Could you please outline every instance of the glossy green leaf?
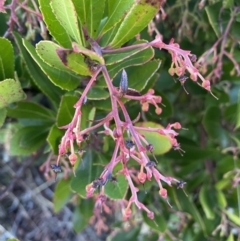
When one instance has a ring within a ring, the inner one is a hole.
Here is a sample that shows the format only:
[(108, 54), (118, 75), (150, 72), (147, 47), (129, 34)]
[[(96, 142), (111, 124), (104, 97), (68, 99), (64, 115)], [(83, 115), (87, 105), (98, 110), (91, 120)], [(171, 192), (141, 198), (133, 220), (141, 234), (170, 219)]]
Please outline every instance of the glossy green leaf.
[(79, 207), (80, 213), (82, 214), (86, 221), (90, 219), (93, 215), (93, 210), (95, 203), (94, 199), (90, 198), (91, 199), (81, 199), (81, 201)]
[[(148, 46), (146, 46), (146, 47), (130, 49), (131, 50), (124, 50), (121, 52), (112, 53), (104, 54), (104, 58), (106, 62), (106, 65), (112, 65), (126, 60), (126, 59), (131, 57), (138, 53), (142, 52), (143, 51), (148, 48), (152, 48)], [(141, 40), (135, 42), (132, 44), (136, 44), (147, 43), (147, 41)]]
[(144, 212), (142, 213), (144, 222), (153, 230), (157, 231), (158, 232), (165, 232), (167, 228), (167, 224), (165, 219), (163, 215), (159, 213), (154, 212), (154, 218), (153, 220), (148, 217), (146, 213), (147, 212)]
[(8, 39), (0, 37), (0, 81), (4, 80), (5, 79), (14, 78), (14, 57), (13, 48), (11, 43)]
[(51, 148), (52, 152), (56, 155), (58, 154), (58, 148), (60, 141), (61, 143), (61, 138), (62, 138), (64, 134), (64, 130), (60, 130), (56, 125), (53, 125), (50, 130), (47, 137), (47, 140)]
[(222, 5), (221, 1), (219, 1), (211, 5), (206, 7), (205, 10), (207, 14), (209, 22), (213, 29), (217, 37), (219, 37), (221, 33), (220, 34), (219, 20), (218, 22), (219, 18), (219, 11), (222, 6)]
[(141, 230), (139, 226), (137, 226), (133, 227), (135, 226), (132, 227), (126, 231), (118, 232), (115, 236), (111, 238), (111, 241), (122, 241), (124, 236), (124, 241), (129, 241), (138, 240), (138, 237), (141, 235), (139, 234)]
[(135, 2), (135, 3), (127, 13), (123, 20), (117, 33), (114, 38), (110, 44), (110, 46), (115, 48), (121, 46), (132, 38), (146, 27), (151, 20), (152, 20), (159, 10), (160, 6), (160, 1), (158, 0), (152, 0), (150, 3), (149, 0), (142, 0)]
[(50, 5), (50, 1), (48, 0), (39, 0), (40, 9), (42, 13), (44, 22), (46, 23), (47, 27), (47, 28), (50, 33), (55, 39), (58, 43), (64, 47), (69, 48), (71, 47), (71, 41), (69, 36), (66, 31), (63, 27), (59, 22), (54, 14)]
[[(105, 89), (102, 87), (97, 87), (93, 86), (89, 91), (87, 95), (87, 99), (90, 100), (103, 100), (108, 98), (109, 96), (109, 92)], [(83, 91), (83, 90), (79, 90), (75, 92), (82, 93)]]
[(232, 8), (234, 4), (234, 0), (223, 0), (223, 7), (226, 8)]
[(225, 195), (221, 190), (217, 190), (216, 193), (218, 204), (220, 207), (221, 208), (226, 208), (227, 204), (226, 196)]
[[(99, 42), (99, 45), (103, 47), (106, 47), (112, 40), (116, 34), (118, 30), (121, 23), (120, 21), (119, 23), (118, 23), (111, 29), (105, 33), (104, 33)], [(104, 20), (106, 20), (105, 18)]]
[(53, 12), (58, 20), (64, 28), (70, 37), (75, 41), (81, 45), (82, 45), (82, 41), (80, 35), (78, 23), (77, 14), (73, 4), (72, 1), (66, 0), (57, 1), (59, 0), (52, 0), (50, 4), (52, 8)]
[(191, 214), (192, 218), (199, 224), (201, 229), (204, 234), (206, 234), (206, 226), (201, 215), (200, 214), (193, 201), (188, 197), (184, 194), (182, 190), (176, 190), (172, 188), (170, 189), (169, 190), (169, 194), (171, 193), (178, 208), (178, 209), (188, 213)]
[(3, 109), (0, 109), (0, 129), (4, 123), (7, 113), (7, 110), (5, 108), (1, 108)]
[[(37, 56), (35, 52), (34, 47), (29, 43), (26, 41), (22, 40), (19, 34), (17, 33), (13, 33), (15, 40), (23, 58), (24, 62), (26, 63), (26, 67), (30, 75), (34, 82), (44, 95), (45, 94), (56, 106), (60, 101), (60, 97), (63, 92), (50, 81), (42, 71), (38, 65), (33, 61), (34, 57), (33, 59), (30, 54), (31, 52)], [(26, 48), (23, 46), (23, 42), (29, 47), (27, 52)]]
[(71, 179), (66, 179), (68, 180), (62, 179), (57, 183), (57, 184), (55, 188), (53, 199), (54, 209), (55, 212), (59, 212), (67, 203), (71, 197), (71, 193), (70, 184)]
[(92, 108), (91, 109), (88, 115), (89, 124), (88, 127), (92, 126), (93, 122), (93, 121), (95, 118), (96, 112), (96, 108), (94, 107)]
[(226, 241), (234, 241), (234, 237), (232, 233), (231, 232)]
[(50, 41), (40, 41), (36, 46), (36, 51), (43, 61), (49, 65), (49, 66), (68, 72), (71, 70), (78, 74), (83, 75), (91, 75), (91, 73), (85, 61), (85, 57), (81, 54), (76, 53), (71, 50), (64, 49), (62, 48), (58, 45)]
[(230, 211), (224, 211), (229, 219), (238, 226), (240, 226), (240, 217), (232, 212)]
[(55, 117), (55, 115), (53, 111), (42, 106), (37, 103), (33, 102), (25, 101), (21, 101), (23, 102), (19, 102), (15, 108), (8, 108), (8, 116), (12, 117), (13, 118), (35, 119), (45, 120), (49, 120), (54, 121)]
[(89, 221), (84, 218), (83, 214), (81, 214), (79, 207), (76, 207), (73, 214), (72, 218), (73, 226), (74, 231), (78, 233), (82, 231), (88, 224)]
[(0, 82), (0, 109), (4, 107), (6, 107), (10, 104), (15, 102), (20, 101), (26, 98), (26, 96), (22, 89), (22, 88), (19, 81), (15, 81), (14, 79), (5, 79), (5, 80)]
[(10, 238), (5, 241), (19, 241), (19, 239), (14, 238)]
[(205, 115), (203, 119), (203, 125), (206, 131), (211, 138), (216, 139), (221, 139), (224, 133), (219, 121), (221, 118), (221, 113), (219, 108), (214, 106), (207, 109)]
[[(148, 142), (154, 146), (154, 148), (153, 152), (155, 155), (159, 155), (163, 154), (167, 152), (171, 149), (172, 146), (169, 139), (165, 136), (158, 134), (160, 133), (154, 132), (150, 132), (143, 130), (138, 130), (139, 133), (143, 135)], [(149, 127), (153, 128), (157, 128), (161, 129), (164, 128), (160, 125), (156, 123), (150, 122), (140, 122), (142, 123), (137, 123), (136, 126), (141, 127), (143, 127), (147, 129)]]
[(73, 42), (72, 45), (73, 51), (76, 53), (83, 54), (85, 56), (90, 57), (88, 58), (99, 63), (103, 65), (105, 64), (105, 62), (102, 56), (101, 56), (95, 52), (83, 47), (83, 46), (78, 45), (78, 44)]
[(199, 195), (199, 199), (202, 206), (204, 212), (207, 218), (208, 219), (212, 219), (210, 220), (214, 219), (215, 215), (215, 214), (211, 206), (211, 203), (209, 203), (207, 195), (208, 196), (213, 194), (209, 191), (209, 190), (206, 185), (203, 185), (201, 188)]
[(85, 76), (91, 76), (92, 74), (90, 69), (90, 65), (87, 64), (84, 56), (77, 53), (75, 53), (71, 51), (66, 51), (57, 50), (58, 54), (61, 60), (69, 70), (71, 70), (77, 74)]
[(105, 0), (73, 0), (73, 4), (74, 4), (84, 30), (85, 28), (89, 37), (94, 38), (96, 37), (98, 28), (104, 12), (105, 6)]
[[(130, 66), (137, 66), (142, 65), (146, 63), (152, 59), (154, 55), (154, 52), (152, 48), (149, 48), (128, 58), (124, 61), (117, 63), (113, 65), (107, 66), (107, 68), (110, 78), (113, 79), (121, 70)], [(106, 85), (105, 81), (102, 76), (100, 76), (98, 82), (97, 80), (96, 86), (101, 87), (106, 87)]]
[(78, 100), (79, 99), (75, 96), (66, 96), (66, 95), (62, 97), (60, 105), (58, 110), (57, 119), (57, 126), (60, 127), (66, 125), (70, 123), (74, 114), (75, 110), (74, 106)]
[(51, 41), (40, 41), (36, 46), (36, 52), (44, 62), (48, 64), (50, 66), (62, 70), (60, 69), (67, 71), (66, 67), (65, 66), (59, 57), (57, 53), (57, 49), (62, 49), (62, 47), (58, 45)]
[(108, 0), (108, 17), (104, 25), (101, 30), (99, 35), (103, 35), (106, 32), (112, 28), (120, 21), (125, 17), (127, 12), (129, 12), (132, 6), (133, 6), (134, 0)]
[[(61, 102), (60, 101), (60, 97), (64, 92), (60, 89), (58, 87), (63, 88), (61, 89), (71, 90), (75, 89), (79, 84), (79, 76), (69, 73), (63, 70), (57, 69), (51, 67), (47, 64), (42, 61), (42, 60), (37, 54), (33, 46), (28, 42), (24, 40), (23, 39), (23, 43), (25, 47), (31, 56), (34, 61), (36, 62), (37, 68), (41, 67), (41, 70), (35, 70), (42, 76), (38, 76), (34, 74), (34, 80), (36, 80), (36, 84), (41, 87), (42, 92), (53, 97), (56, 93), (57, 95), (58, 101), (57, 103)], [(38, 72), (42, 71), (46, 74), (40, 73)], [(51, 81), (48, 80), (49, 77)], [(35, 72), (31, 72), (32, 74)], [(49, 83), (50, 81), (51, 85)], [(45, 77), (40, 77), (43, 76)], [(41, 78), (41, 83), (40, 81)]]
[(107, 196), (112, 199), (124, 199), (124, 197), (126, 194), (128, 187), (128, 182), (125, 177), (124, 175), (118, 175), (117, 178), (117, 182), (115, 183), (109, 181), (105, 186), (104, 191), (106, 195)]
[(94, 160), (94, 155), (92, 151), (88, 150), (84, 155), (83, 157), (82, 164), (76, 174), (76, 177), (72, 179), (71, 186), (72, 190), (76, 192), (81, 196), (85, 198), (86, 196), (86, 186), (95, 180), (100, 175), (102, 168), (102, 167), (94, 165), (92, 165)]
[(14, 134), (11, 140), (10, 145), (10, 151), (11, 155), (29, 155), (40, 148), (44, 143), (46, 139), (48, 132), (48, 128), (47, 128), (43, 126), (28, 126), (20, 129)]
[(240, 126), (240, 91), (239, 89), (238, 96), (237, 110), (236, 117), (236, 121), (235, 130), (239, 128)]
[(160, 67), (161, 63), (161, 61), (159, 60), (153, 60), (141, 66), (141, 71), (137, 71), (139, 70), (139, 67), (135, 66), (127, 68), (128, 78), (128, 84), (130, 88), (133, 88), (139, 91), (142, 91)]

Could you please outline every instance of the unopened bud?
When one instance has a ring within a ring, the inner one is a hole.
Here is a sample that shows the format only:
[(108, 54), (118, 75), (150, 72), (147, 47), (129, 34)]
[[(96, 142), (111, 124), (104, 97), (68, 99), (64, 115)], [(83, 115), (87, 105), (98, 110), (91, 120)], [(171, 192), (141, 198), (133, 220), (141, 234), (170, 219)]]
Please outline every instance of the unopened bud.
[(130, 208), (126, 208), (124, 212), (124, 218), (127, 219), (132, 215), (132, 212)]
[(168, 71), (168, 72), (172, 77), (175, 73), (175, 69), (174, 68), (170, 68)]
[(162, 109), (158, 107), (155, 109), (155, 113), (158, 115), (160, 115), (162, 113)]
[(68, 158), (69, 158), (69, 160), (72, 166), (73, 165), (74, 165), (78, 157), (77, 156), (75, 153), (71, 153)]
[(146, 102), (147, 103), (143, 103), (142, 106), (142, 111), (147, 112), (149, 108), (149, 104)]
[(147, 176), (144, 172), (140, 172), (138, 175), (138, 178), (139, 182), (143, 184), (143, 182), (144, 184), (146, 180), (146, 176)]
[(167, 190), (163, 188), (161, 188), (159, 192), (160, 196), (162, 196), (165, 200), (167, 197)]

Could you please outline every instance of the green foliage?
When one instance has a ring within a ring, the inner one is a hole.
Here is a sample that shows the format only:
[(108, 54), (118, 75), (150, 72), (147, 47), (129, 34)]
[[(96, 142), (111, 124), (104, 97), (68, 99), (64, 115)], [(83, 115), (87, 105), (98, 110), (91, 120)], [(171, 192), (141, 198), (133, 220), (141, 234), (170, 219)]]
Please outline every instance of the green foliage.
[[(139, 131), (154, 148), (152, 153), (148, 153), (151, 159), (153, 154), (157, 157), (158, 163), (156, 167), (160, 173), (186, 181), (184, 191), (176, 188), (163, 186), (169, 191), (167, 200), (160, 197), (153, 181), (147, 180), (145, 184), (146, 194), (138, 180), (134, 180), (134, 184), (139, 190), (137, 194), (141, 202), (155, 212), (155, 217), (153, 221), (144, 213), (131, 221), (136, 226), (127, 231), (120, 231), (111, 240), (122, 240), (123, 234), (125, 240), (157, 240), (162, 234), (166, 240), (203, 240), (233, 241), (238, 239), (235, 230), (239, 230), (240, 222), (239, 214), (240, 190), (239, 184), (240, 166), (239, 152), (240, 144), (240, 101), (239, 64), (240, 58), (239, 43), (240, 15), (237, 7), (238, 1), (229, 0), (221, 1), (209, 1), (201, 11), (198, 7), (199, 1), (170, 1), (162, 7), (168, 15), (167, 19), (159, 21), (155, 20), (148, 25), (159, 11), (161, 1), (157, 0), (79, 0), (39, 0), (40, 11), (49, 34), (44, 29), (36, 28), (34, 35), (42, 34), (43, 38), (35, 44), (35, 38), (29, 37), (31, 23), (25, 26), (29, 31), (20, 34), (12, 31), (14, 43), (5, 38), (0, 38), (0, 109), (1, 143), (5, 140), (9, 126), (13, 126), (10, 137), (10, 154), (15, 155), (30, 155), (40, 149), (58, 155), (60, 142), (66, 130), (60, 129), (69, 124), (74, 117), (75, 104), (84, 93), (86, 85), (94, 74), (96, 66), (106, 66), (110, 79), (117, 88), (124, 68), (128, 77), (128, 87), (135, 89), (143, 94), (152, 89), (162, 97), (162, 115), (156, 115), (154, 107), (150, 106), (148, 112), (143, 113), (138, 101), (131, 101), (121, 98), (132, 120), (141, 112), (141, 118), (136, 126), (141, 127), (164, 128), (170, 123), (179, 122), (185, 129), (180, 130), (177, 139), (181, 144), (180, 153), (171, 149), (172, 145), (168, 137), (155, 132)], [(82, 231), (88, 224), (93, 213), (94, 201), (87, 198), (86, 187), (97, 179), (111, 159), (115, 143), (109, 136), (102, 138), (102, 133), (98, 136), (91, 132), (90, 136), (83, 141), (83, 156), (79, 155), (74, 168), (76, 174), (64, 179), (58, 176), (53, 200), (54, 210), (58, 212), (75, 196), (75, 208), (73, 218), (73, 227), (76, 232)], [(184, 83), (174, 83), (174, 78), (168, 73), (171, 63), (168, 52), (145, 45), (154, 39), (155, 35), (151, 33), (155, 27), (163, 36), (164, 43), (168, 44), (172, 37), (182, 48), (202, 57), (203, 76), (207, 76), (212, 85), (212, 92), (218, 97), (217, 101), (204, 89), (189, 80)], [(104, 76), (100, 74), (88, 92), (86, 102), (82, 107), (80, 129), (89, 128), (99, 122), (112, 110), (111, 98), (115, 93), (109, 93)], [(117, 202), (130, 196), (128, 182), (121, 170), (119, 163), (112, 171), (117, 181), (108, 180), (104, 186), (104, 192), (108, 198)], [(139, 171), (140, 167), (132, 158), (125, 164), (132, 170)], [(0, 34), (6, 31), (5, 17), (0, 12)], [(142, 227), (149, 227), (148, 233), (143, 235), (140, 231)], [(18, 124), (10, 124), (6, 119), (17, 120)], [(117, 222), (111, 226), (120, 229), (121, 225)], [(184, 92), (181, 84), (187, 89), (188, 95)], [(99, 194), (100, 188), (96, 188), (94, 194)], [(124, 113), (120, 113), (120, 119), (124, 120)], [(62, 158), (68, 164), (68, 156)], [(141, 46), (137, 48), (129, 48), (133, 45)], [(97, 41), (100, 47), (93, 44)], [(108, 127), (112, 128), (111, 121)]]

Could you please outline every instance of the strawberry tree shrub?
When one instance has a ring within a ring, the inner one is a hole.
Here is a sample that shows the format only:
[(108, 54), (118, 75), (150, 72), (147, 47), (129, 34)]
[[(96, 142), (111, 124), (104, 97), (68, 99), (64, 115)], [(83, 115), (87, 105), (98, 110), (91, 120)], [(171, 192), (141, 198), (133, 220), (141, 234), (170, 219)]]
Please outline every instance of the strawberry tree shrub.
[[(22, 1), (12, 0), (11, 4), (0, 1), (1, 18), (6, 24), (1, 27), (4, 34), (0, 41), (1, 66), (0, 100), (2, 125), (6, 117), (19, 121), (3, 125), (3, 134), (10, 133), (10, 154), (22, 156), (42, 152), (40, 169), (47, 180), (55, 178), (57, 182), (54, 197), (54, 211), (59, 212), (69, 201), (75, 205), (73, 228), (78, 233), (90, 222), (95, 225), (98, 232), (110, 230), (104, 217), (114, 213), (120, 222), (113, 225), (123, 228), (132, 240), (139, 236), (154, 240), (204, 240), (208, 236), (215, 240), (232, 240), (240, 233), (237, 203), (240, 199), (238, 150), (239, 138), (231, 133), (239, 127), (239, 108), (235, 92), (239, 90), (239, 49), (235, 48), (239, 40), (239, 5), (233, 1), (209, 1), (208, 6), (204, 1), (124, 0), (56, 0)], [(112, 233), (113, 240), (118, 240), (119, 236)], [(148, 233), (140, 232), (146, 225)], [(210, 88), (213, 81), (214, 89)], [(234, 112), (238, 118), (233, 118)]]

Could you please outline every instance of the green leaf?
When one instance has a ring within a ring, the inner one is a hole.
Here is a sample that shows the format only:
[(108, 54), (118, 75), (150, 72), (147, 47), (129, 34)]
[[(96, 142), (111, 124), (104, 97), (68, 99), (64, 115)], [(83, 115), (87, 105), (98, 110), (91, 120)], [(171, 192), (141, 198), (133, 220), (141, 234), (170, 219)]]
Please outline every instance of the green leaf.
[(108, 17), (106, 21), (101, 30), (99, 35), (102, 35), (109, 30), (114, 27), (117, 23), (123, 19), (127, 12), (129, 12), (130, 9), (134, 2), (134, 0), (108, 0)]
[(19, 81), (15, 81), (14, 79), (5, 79), (5, 80), (0, 82), (0, 108), (6, 107), (10, 104), (15, 102), (20, 101), (26, 98), (26, 96), (22, 89)]
[(87, 33), (89, 37), (94, 38), (96, 37), (98, 28), (104, 12), (105, 6), (105, 0), (73, 0), (73, 4), (75, 5), (75, 8), (80, 19), (82, 25), (85, 30), (86, 28)]
[(84, 55), (74, 52), (71, 50), (61, 48), (60, 46), (50, 41), (40, 41), (36, 46), (36, 51), (43, 61), (49, 65), (50, 66), (58, 69), (64, 71), (69, 72), (69, 70), (71, 70), (78, 74), (83, 75), (91, 75), (91, 73), (87, 64), (86, 64)]
[(124, 199), (125, 196), (128, 189), (128, 182), (125, 177), (124, 175), (118, 175), (117, 177), (117, 181), (116, 183), (111, 182), (107, 181), (109, 182), (105, 185), (104, 191), (106, 195), (107, 196), (112, 199)]
[(223, 7), (226, 8), (232, 8), (234, 4), (234, 0), (223, 0)]
[[(142, 65), (146, 63), (152, 59), (154, 55), (154, 52), (152, 48), (148, 48), (143, 51), (136, 54), (128, 58), (121, 62), (111, 65), (107, 66), (107, 68), (110, 78), (113, 79), (124, 67), (125, 69), (130, 66), (135, 66)], [(106, 87), (106, 85), (105, 81), (101, 75), (95, 85), (95, 86), (102, 87)]]
[(50, 1), (48, 0), (39, 0), (40, 9), (42, 13), (45, 24), (46, 23), (48, 31), (49, 31), (51, 35), (55, 38), (58, 43), (64, 47), (69, 48), (71, 47), (71, 41), (66, 31), (63, 27), (59, 22), (54, 14), (50, 5)]
[(73, 115), (75, 111), (74, 105), (75, 105), (78, 100), (79, 99), (75, 96), (63, 96), (61, 100), (61, 102), (58, 110), (57, 119), (57, 126), (60, 127), (68, 124), (71, 122)]
[(2, 38), (0, 36), (0, 81), (10, 78), (14, 78), (14, 57), (13, 48), (11, 43), (8, 39)]
[(215, 106), (212, 106), (206, 110), (203, 120), (203, 125), (206, 131), (211, 138), (220, 140), (222, 139), (224, 135), (224, 131), (222, 127), (220, 125), (221, 113), (219, 108)]
[(234, 238), (233, 233), (229, 233), (231, 234), (229, 235), (226, 241), (234, 241)]
[[(133, 56), (136, 54), (141, 52), (150, 47), (148, 46), (147, 46), (143, 48), (136, 48), (128, 50), (124, 50), (121, 52), (105, 54), (103, 55), (106, 63), (106, 65), (111, 65), (124, 61), (124, 60)], [(147, 41), (141, 40), (134, 42), (133, 45), (143, 43), (147, 43)]]
[(76, 43), (72, 43), (73, 51), (76, 53), (83, 54), (84, 56), (88, 56), (90, 60), (96, 61), (104, 66), (105, 62), (102, 56), (99, 55), (95, 52), (83, 47), (84, 46), (81, 46)]
[[(40, 57), (37, 54), (33, 46), (28, 42), (24, 40), (23, 39), (23, 43), (25, 47), (31, 56), (33, 58), (32, 59), (37, 63), (32, 65), (37, 66), (35, 69), (40, 67), (41, 71), (40, 70), (32, 71), (31, 74), (35, 74), (33, 79), (37, 82), (36, 83), (42, 91), (44, 93), (53, 97), (53, 96), (57, 95), (58, 103), (60, 102), (60, 98), (61, 96), (64, 92), (60, 89), (58, 87), (63, 88), (61, 89), (71, 90), (75, 89), (79, 84), (79, 76), (74, 75), (67, 72), (63, 70), (58, 69), (58, 70), (49, 66), (48, 64), (44, 63)], [(37, 71), (41, 76), (35, 75)], [(44, 72), (46, 74), (40, 73), (38, 72)], [(49, 78), (51, 81), (47, 80)]]
[(78, 233), (80, 232), (87, 226), (88, 222), (80, 212), (78, 207), (76, 207), (73, 214), (73, 218), (72, 223), (73, 221), (73, 227), (74, 231)]
[(49, 128), (47, 128), (43, 126), (28, 126), (20, 129), (14, 134), (11, 140), (10, 145), (10, 151), (11, 155), (29, 155), (40, 148), (44, 143), (46, 140)]
[(225, 195), (221, 190), (217, 190), (216, 193), (218, 203), (221, 209), (222, 208), (226, 208), (227, 204), (227, 201)]
[(95, 107), (91, 108), (91, 109), (88, 115), (89, 124), (88, 127), (92, 126), (93, 122), (91, 122), (95, 119), (96, 111), (96, 107)]
[[(155, 155), (159, 155), (163, 154), (167, 152), (171, 149), (172, 146), (169, 139), (165, 136), (158, 134), (160, 133), (154, 132), (150, 132), (143, 130), (138, 130), (139, 133), (143, 135), (144, 135), (145, 139), (151, 144), (153, 144), (154, 148), (153, 152)], [(147, 127), (156, 128), (162, 129), (163, 127), (160, 125), (156, 123), (150, 122), (143, 122), (141, 123), (137, 123), (135, 126), (147, 128)]]
[(81, 213), (85, 219), (85, 220), (89, 220), (93, 215), (93, 211), (95, 203), (96, 202), (92, 199), (81, 199), (81, 201), (79, 207)]
[(82, 45), (82, 41), (80, 35), (78, 23), (77, 15), (73, 4), (72, 1), (66, 0), (60, 0), (62, 1), (56, 0), (52, 0), (52, 1), (50, 4), (52, 8), (53, 12), (58, 20), (65, 29), (71, 38), (81, 45)]
[(129, 241), (138, 240), (138, 237), (141, 235), (139, 234), (141, 230), (140, 231), (140, 226), (136, 226), (134, 227), (135, 226), (131, 227), (128, 231), (124, 231), (118, 232), (115, 236), (111, 238), (111, 241), (122, 241), (124, 236), (124, 241)]
[[(42, 92), (44, 94), (56, 105), (60, 102), (60, 97), (63, 92), (57, 87), (51, 83), (51, 82), (41, 70), (37, 64), (35, 63), (30, 55), (24, 47), (20, 35), (17, 33), (13, 33), (14, 37), (22, 56), (29, 74), (33, 80), (34, 82)], [(26, 46), (29, 46), (28, 50), (29, 49), (30, 49), (34, 52), (35, 51), (33, 46), (29, 43), (25, 41)], [(35, 55), (37, 56), (36, 52)]]
[(21, 101), (23, 102), (19, 102), (17, 106), (14, 108), (8, 108), (8, 116), (9, 116), (13, 118), (35, 119), (46, 120), (50, 120), (53, 122), (55, 118), (55, 115), (53, 111), (34, 102), (33, 102)]
[(239, 128), (240, 126), (240, 91), (239, 89), (238, 96), (237, 110), (236, 117), (236, 123), (235, 130)]
[(71, 186), (72, 190), (76, 192), (81, 196), (85, 198), (86, 196), (86, 186), (96, 179), (100, 175), (102, 168), (102, 167), (94, 165), (93, 164), (94, 157), (92, 151), (88, 150), (83, 157), (82, 164), (76, 174), (76, 177), (72, 179)]
[[(89, 91), (87, 95), (87, 99), (90, 100), (103, 100), (108, 98), (109, 96), (109, 92), (105, 89), (102, 87), (93, 86)], [(84, 90), (79, 90), (75, 92), (80, 93), (82, 94)]]
[(47, 137), (47, 140), (51, 148), (53, 153), (56, 155), (58, 154), (58, 147), (62, 137), (64, 133), (64, 130), (60, 130), (56, 125), (53, 125), (50, 130)]
[(168, 190), (170, 195), (172, 195), (179, 210), (181, 210), (190, 214), (200, 226), (200, 227), (204, 234), (206, 234), (206, 226), (201, 215), (200, 214), (193, 201), (188, 197), (184, 194), (182, 190), (175, 190), (172, 188), (171, 188)]
[(57, 53), (57, 49), (62, 49), (62, 47), (58, 45), (51, 41), (40, 41), (36, 46), (36, 50), (37, 54), (41, 57), (42, 60), (50, 66), (58, 69), (68, 71), (63, 63), (59, 57)]
[(222, 6), (222, 5), (221, 1), (219, 1), (211, 5), (206, 7), (205, 9), (209, 22), (213, 29), (217, 37), (219, 37), (221, 33), (220, 32), (219, 23), (218, 18), (219, 20), (219, 15), (220, 9)]
[(142, 0), (135, 2), (135, 3), (131, 8), (124, 18), (118, 31), (114, 38), (110, 44), (110, 46), (116, 48), (121, 46), (128, 41), (145, 28), (148, 24), (154, 17), (159, 10), (160, 6), (160, 1), (158, 0), (152, 0), (151, 3), (147, 0)]
[[(109, 43), (110, 42), (111, 42), (118, 30), (121, 23), (120, 21), (119, 23), (114, 26), (113, 28), (108, 31), (109, 32), (104, 33), (99, 42), (99, 45), (103, 47), (106, 47)], [(104, 20), (106, 20), (105, 18)]]
[(161, 61), (159, 60), (153, 60), (141, 66), (141, 71), (137, 71), (139, 70), (139, 67), (135, 66), (127, 68), (128, 78), (128, 84), (130, 88), (133, 88), (139, 91), (142, 91), (160, 67), (161, 63)]
[(62, 179), (57, 183), (54, 193), (53, 202), (54, 206), (54, 210), (55, 212), (59, 212), (67, 203), (70, 199), (71, 198), (71, 194), (70, 183), (71, 179), (66, 179), (68, 180)]
[(148, 217), (146, 213), (147, 212), (144, 212), (142, 213), (144, 222), (153, 230), (157, 231), (158, 232), (165, 232), (167, 228), (167, 224), (165, 219), (163, 215), (158, 212), (154, 212), (154, 218), (153, 220)]
[(3, 109), (0, 109), (0, 129), (4, 123), (7, 113), (7, 110), (5, 108), (1, 108)]
[(230, 211), (224, 211), (223, 209), (223, 212), (225, 212), (228, 218), (234, 223), (238, 226), (240, 226), (240, 217), (237, 215)]
[(204, 212), (208, 220), (209, 218), (210, 220), (214, 219), (215, 215), (214, 211), (213, 210), (211, 205), (208, 200), (208, 196), (212, 195), (212, 194), (209, 190), (206, 185), (203, 185), (201, 188), (199, 195), (199, 199), (202, 206)]

